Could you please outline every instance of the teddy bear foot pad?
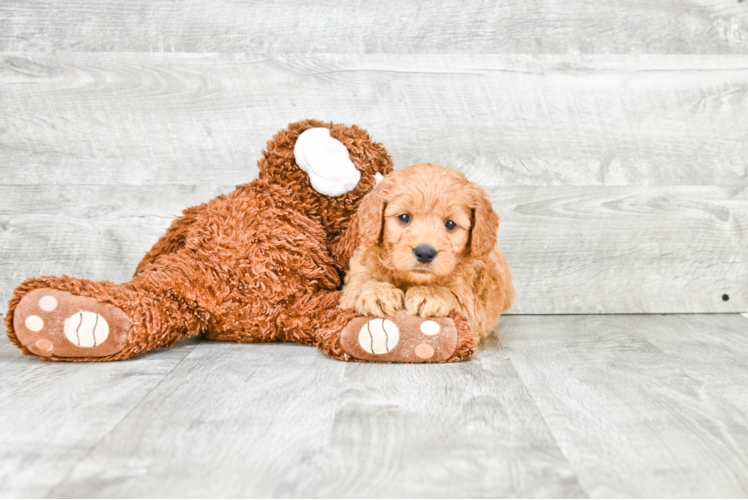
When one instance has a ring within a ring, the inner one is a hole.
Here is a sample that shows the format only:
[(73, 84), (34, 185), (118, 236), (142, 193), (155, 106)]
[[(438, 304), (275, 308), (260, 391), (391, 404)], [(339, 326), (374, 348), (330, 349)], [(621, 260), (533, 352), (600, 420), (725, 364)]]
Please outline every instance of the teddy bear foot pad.
[(44, 357), (102, 357), (114, 354), (122, 350), (127, 345), (127, 337), (131, 324), (126, 314), (115, 306), (101, 302), (94, 298), (79, 296), (66, 292), (49, 288), (41, 288), (28, 293), (19, 303), (14, 313), (14, 330), (19, 341), (32, 353)]
[(350, 321), (341, 334), (341, 344), (344, 350), (356, 359), (368, 361), (417, 363), (430, 362), (444, 362), (455, 352), (458, 336), (454, 321), (449, 318), (424, 318), (410, 315), (403, 310), (387, 318), (359, 317)]

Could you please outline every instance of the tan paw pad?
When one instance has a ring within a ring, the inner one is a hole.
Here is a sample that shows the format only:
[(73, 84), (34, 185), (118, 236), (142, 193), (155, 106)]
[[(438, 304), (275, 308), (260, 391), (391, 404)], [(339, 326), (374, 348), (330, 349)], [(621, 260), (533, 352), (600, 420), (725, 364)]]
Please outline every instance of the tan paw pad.
[(341, 345), (344, 351), (356, 359), (371, 361), (416, 363), (446, 361), (454, 352), (457, 345), (457, 329), (453, 320), (449, 318), (433, 318), (426, 320), (418, 316), (411, 315), (404, 311), (400, 311), (396, 314), (386, 318), (360, 317), (354, 318), (341, 332)]
[(33, 332), (37, 332), (41, 330), (44, 326), (44, 321), (40, 317), (33, 315), (29, 315), (26, 319), (24, 323), (29, 330)]
[(428, 320), (423, 322), (420, 326), (420, 330), (426, 335), (431, 336), (438, 334), (441, 328), (438, 323), (432, 320)]
[(45, 311), (53, 311), (57, 306), (57, 301), (54, 297), (50, 295), (46, 295), (39, 300), (39, 307)]
[(33, 353), (40, 356), (72, 357), (100, 357), (112, 355), (122, 350), (127, 344), (131, 323), (126, 314), (117, 307), (90, 297), (78, 296), (71, 293), (49, 288), (33, 290), (20, 300), (14, 312), (13, 321), (14, 332), (20, 343)]
[(54, 347), (52, 343), (48, 340), (44, 339), (39, 339), (35, 344), (36, 347), (40, 350), (44, 352), (48, 352), (52, 351)]
[(414, 353), (420, 358), (426, 360), (432, 358), (435, 352), (434, 349), (431, 345), (427, 344), (420, 344), (414, 349)]

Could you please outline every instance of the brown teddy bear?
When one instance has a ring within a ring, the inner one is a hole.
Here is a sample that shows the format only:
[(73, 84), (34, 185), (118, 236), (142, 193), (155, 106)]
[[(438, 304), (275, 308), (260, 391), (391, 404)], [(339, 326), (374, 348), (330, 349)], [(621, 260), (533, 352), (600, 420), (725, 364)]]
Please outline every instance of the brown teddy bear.
[(25, 354), (37, 356), (44, 360), (91, 361), (123, 360), (200, 333), (210, 339), (243, 342), (293, 341), (315, 345), (334, 358), (345, 360), (404, 362), (437, 362), (467, 360), (476, 348), (466, 317), (453, 312), (450, 317), (429, 320), (429, 331), (422, 326), (425, 320), (402, 312), (390, 318), (365, 318), (338, 306), (341, 282), (356, 242), (355, 225), (349, 224), (360, 201), (392, 167), (392, 160), (383, 146), (372, 141), (365, 129), (307, 119), (290, 125), (270, 140), (259, 164), (259, 178), (209, 202), (185, 210), (140, 262), (131, 281), (121, 284), (93, 281), (65, 276), (30, 278), (14, 290), (5, 320), (7, 337)]

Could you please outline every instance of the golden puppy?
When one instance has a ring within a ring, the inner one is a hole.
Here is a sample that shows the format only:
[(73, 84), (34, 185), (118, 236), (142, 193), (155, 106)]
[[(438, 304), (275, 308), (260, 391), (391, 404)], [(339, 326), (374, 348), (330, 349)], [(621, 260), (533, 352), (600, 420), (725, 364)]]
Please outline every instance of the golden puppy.
[(424, 163), (396, 170), (383, 179), (377, 187), (362, 200), (353, 222), (357, 227), (357, 246), (352, 256), (341, 299), (341, 306), (369, 316), (390, 316), (404, 307), (410, 314), (426, 317), (443, 317), (455, 308), (469, 318), (477, 341), (493, 331), (502, 312), (511, 306), (514, 294), (509, 267), (497, 244), (498, 217), (483, 189), (471, 182), (461, 173), (434, 164)]

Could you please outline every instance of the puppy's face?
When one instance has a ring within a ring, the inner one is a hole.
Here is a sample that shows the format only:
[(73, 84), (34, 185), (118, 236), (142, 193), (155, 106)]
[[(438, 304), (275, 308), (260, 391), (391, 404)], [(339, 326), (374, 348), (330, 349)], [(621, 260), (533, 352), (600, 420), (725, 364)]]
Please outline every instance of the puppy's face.
[(395, 196), (388, 202), (384, 212), (382, 243), (388, 266), (399, 279), (416, 284), (427, 284), (441, 277), (450, 275), (466, 251), (470, 235), (471, 219), (468, 196), (460, 187), (437, 178), (430, 178), (423, 184), (417, 184)]
[(438, 165), (423, 163), (399, 169), (391, 173), (364, 198), (354, 219), (353, 228), (359, 248), (377, 248), (377, 265), (380, 271), (390, 273), (394, 279), (413, 284), (429, 284), (451, 274), (460, 261), (469, 257), (483, 259), (496, 248), (499, 219), (483, 189), (471, 182), (461, 173)]

